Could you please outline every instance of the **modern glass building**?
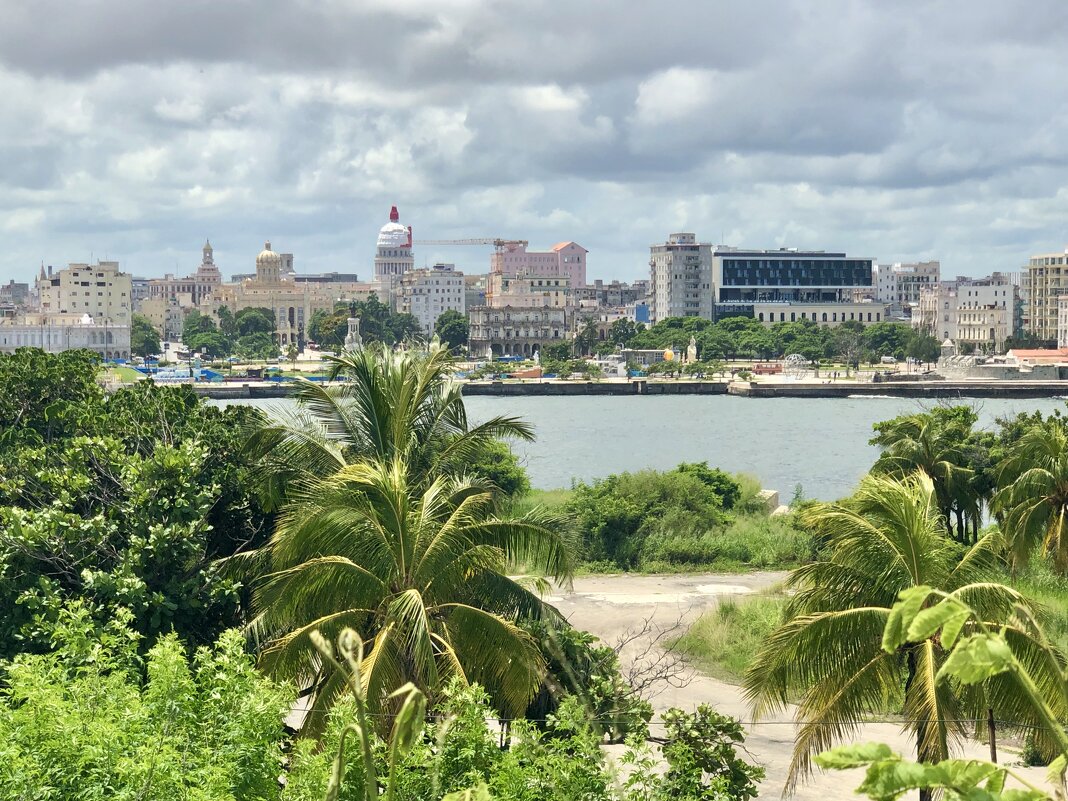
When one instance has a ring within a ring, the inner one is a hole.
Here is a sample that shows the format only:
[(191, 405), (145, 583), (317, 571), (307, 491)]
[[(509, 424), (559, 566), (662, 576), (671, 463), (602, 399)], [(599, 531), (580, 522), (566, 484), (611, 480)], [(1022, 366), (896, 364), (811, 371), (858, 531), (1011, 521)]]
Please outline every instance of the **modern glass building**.
[(717, 247), (713, 249), (713, 281), (717, 303), (728, 304), (793, 303), (848, 303), (854, 300), (856, 290), (873, 286), (873, 259), (850, 257), (842, 253), (788, 249), (772, 250), (745, 250)]

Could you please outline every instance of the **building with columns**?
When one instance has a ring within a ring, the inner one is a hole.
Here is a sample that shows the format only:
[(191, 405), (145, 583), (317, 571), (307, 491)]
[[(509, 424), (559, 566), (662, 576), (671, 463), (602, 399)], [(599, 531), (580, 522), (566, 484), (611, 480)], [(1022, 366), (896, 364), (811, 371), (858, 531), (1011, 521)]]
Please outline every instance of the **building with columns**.
[(0, 352), (10, 353), (21, 347), (39, 348), (49, 353), (55, 353), (76, 349), (87, 349), (99, 354), (104, 360), (130, 359), (131, 330), (129, 323), (115, 324), (104, 318), (96, 319), (87, 314), (61, 313), (31, 313), (15, 319), (0, 319)]
[(392, 205), (388, 221), (380, 230), (377, 240), (374, 264), (374, 276), (376, 280), (397, 279), (405, 273), (414, 269), (414, 259), (412, 247), (412, 234), (411, 227), (406, 227), (400, 223), (398, 208)]
[(221, 272), (214, 263), (213, 250), (210, 241), (206, 241), (202, 249), (202, 262), (193, 274), (182, 278), (177, 278), (168, 273), (163, 278), (149, 279), (147, 300), (178, 300), (181, 306), (191, 309), (195, 308), (222, 284)]
[(532, 357), (547, 346), (570, 340), (571, 313), (563, 307), (514, 307), (494, 308), (483, 306), (471, 309), (469, 315), (469, 350), (474, 357), (487, 357), (509, 355)]

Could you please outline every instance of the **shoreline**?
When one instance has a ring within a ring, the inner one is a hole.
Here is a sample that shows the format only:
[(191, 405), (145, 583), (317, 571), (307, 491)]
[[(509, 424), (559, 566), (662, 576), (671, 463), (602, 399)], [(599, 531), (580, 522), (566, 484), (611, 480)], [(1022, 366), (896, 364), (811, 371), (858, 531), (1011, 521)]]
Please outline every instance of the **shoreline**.
[[(960, 398), (1055, 398), (1068, 395), (1068, 381), (925, 381), (858, 383), (699, 381), (674, 380), (654, 381), (636, 379), (625, 381), (581, 381), (471, 382), (462, 384), (464, 396), (520, 397), (600, 396), (615, 397), (687, 395), (729, 395), (754, 398), (843, 398), (876, 397), (935, 399)], [(294, 386), (284, 382), (244, 382), (216, 384), (193, 384), (194, 393), (202, 397), (218, 400), (285, 398), (293, 394)]]

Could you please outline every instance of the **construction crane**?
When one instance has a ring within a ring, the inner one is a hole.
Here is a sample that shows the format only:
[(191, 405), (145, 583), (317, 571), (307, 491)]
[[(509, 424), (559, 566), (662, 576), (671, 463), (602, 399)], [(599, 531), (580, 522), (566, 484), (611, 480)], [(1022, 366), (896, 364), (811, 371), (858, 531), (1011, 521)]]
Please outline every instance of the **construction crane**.
[(445, 240), (415, 240), (413, 245), (442, 246), (468, 246), (491, 245), (498, 251), (515, 246), (520, 246), (525, 247), (530, 243), (526, 240), (516, 240), (496, 238), (484, 238), (476, 238)]

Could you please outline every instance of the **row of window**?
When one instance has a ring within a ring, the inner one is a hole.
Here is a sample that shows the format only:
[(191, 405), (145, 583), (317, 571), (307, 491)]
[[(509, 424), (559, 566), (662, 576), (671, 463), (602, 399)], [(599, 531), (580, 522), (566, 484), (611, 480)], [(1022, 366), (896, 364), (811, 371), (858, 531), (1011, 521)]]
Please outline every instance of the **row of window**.
[[(832, 312), (829, 320), (827, 312), (822, 312), (818, 322), (846, 322), (846, 312), (840, 312), (840, 318), (838, 312)], [(769, 312), (765, 321), (765, 313), (761, 312), (757, 314), (759, 322), (775, 322), (775, 312)], [(867, 312), (867, 322), (880, 322), (881, 312)], [(800, 320), (810, 319), (817, 322), (817, 315), (815, 311), (810, 314), (801, 311)], [(857, 313), (850, 312), (848, 320), (864, 321), (864, 312)], [(779, 312), (778, 322), (786, 322), (786, 312)], [(796, 312), (790, 312), (789, 322), (797, 322)]]

